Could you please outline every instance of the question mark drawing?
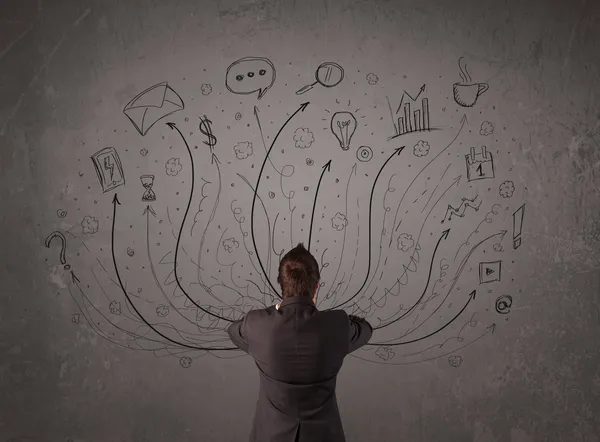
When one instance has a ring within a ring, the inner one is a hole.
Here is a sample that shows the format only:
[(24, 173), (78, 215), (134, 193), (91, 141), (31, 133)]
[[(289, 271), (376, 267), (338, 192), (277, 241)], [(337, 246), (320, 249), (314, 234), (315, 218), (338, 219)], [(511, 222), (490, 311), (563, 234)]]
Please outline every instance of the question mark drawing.
[(60, 238), (62, 244), (61, 247), (60, 257), (60, 261), (63, 265), (65, 270), (70, 270), (70, 265), (66, 263), (65, 255), (67, 243), (65, 236), (59, 231), (54, 231), (46, 238), (45, 243), (46, 248), (50, 248), (51, 243), (54, 238)]

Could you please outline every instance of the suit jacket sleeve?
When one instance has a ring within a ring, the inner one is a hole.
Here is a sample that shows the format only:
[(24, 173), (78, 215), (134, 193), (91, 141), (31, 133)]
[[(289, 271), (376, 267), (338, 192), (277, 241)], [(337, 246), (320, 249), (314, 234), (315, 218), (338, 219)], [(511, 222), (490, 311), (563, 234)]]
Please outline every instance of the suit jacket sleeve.
[(348, 318), (350, 323), (349, 346), (348, 354), (357, 350), (366, 344), (367, 344), (371, 337), (373, 332), (371, 325), (365, 319), (357, 317), (358, 316), (348, 315)]
[(245, 317), (239, 320), (234, 321), (227, 329), (230, 338), (233, 344), (245, 352), (249, 354), (249, 344), (247, 340), (246, 326), (247, 322), (247, 314)]

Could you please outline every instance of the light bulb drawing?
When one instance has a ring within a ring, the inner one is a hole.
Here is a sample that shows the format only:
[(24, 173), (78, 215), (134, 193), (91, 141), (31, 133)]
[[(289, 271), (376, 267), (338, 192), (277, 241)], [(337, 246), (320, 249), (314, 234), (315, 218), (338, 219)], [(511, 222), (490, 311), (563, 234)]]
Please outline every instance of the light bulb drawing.
[(351, 139), (356, 129), (357, 121), (353, 114), (343, 111), (345, 112), (337, 112), (332, 116), (331, 123), (331, 130), (338, 140), (343, 151), (349, 150)]

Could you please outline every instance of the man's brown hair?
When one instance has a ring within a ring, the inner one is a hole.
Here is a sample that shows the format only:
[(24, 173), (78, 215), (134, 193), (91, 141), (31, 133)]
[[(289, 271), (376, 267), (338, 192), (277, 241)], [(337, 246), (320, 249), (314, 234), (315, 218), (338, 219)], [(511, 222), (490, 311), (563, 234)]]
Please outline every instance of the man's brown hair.
[(281, 285), (283, 299), (295, 296), (304, 296), (313, 297), (320, 278), (319, 266), (316, 260), (310, 252), (304, 247), (303, 243), (299, 243), (296, 247), (290, 250), (280, 261), (277, 281)]

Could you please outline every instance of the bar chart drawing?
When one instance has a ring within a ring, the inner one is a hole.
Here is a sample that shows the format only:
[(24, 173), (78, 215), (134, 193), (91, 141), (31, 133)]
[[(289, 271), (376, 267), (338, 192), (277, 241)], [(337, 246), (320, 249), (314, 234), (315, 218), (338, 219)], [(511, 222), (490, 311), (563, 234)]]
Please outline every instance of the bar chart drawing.
[[(394, 113), (388, 99), (388, 103), (395, 131), (395, 135), (389, 138), (388, 141), (403, 135), (415, 132), (431, 131), (435, 129), (430, 126), (429, 102), (427, 97), (420, 98), (420, 108), (418, 108), (417, 100), (425, 88), (425, 84), (420, 90), (418, 95), (414, 99), (406, 92), (404, 92), (401, 102), (394, 116)], [(409, 100), (404, 101), (405, 95)]]

